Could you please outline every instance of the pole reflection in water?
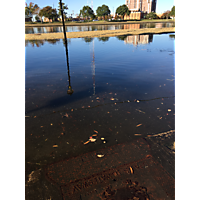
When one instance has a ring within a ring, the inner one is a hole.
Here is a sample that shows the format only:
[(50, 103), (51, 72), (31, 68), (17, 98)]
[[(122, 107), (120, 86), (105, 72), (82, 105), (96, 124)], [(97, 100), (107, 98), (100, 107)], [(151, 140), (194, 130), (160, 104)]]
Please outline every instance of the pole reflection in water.
[(68, 77), (69, 86), (68, 87), (67, 94), (72, 95), (74, 91), (72, 88), (70, 78), (69, 62), (68, 53), (68, 47), (66, 42), (65, 41), (65, 45), (66, 53), (67, 63)]
[(74, 91), (73, 90), (71, 86), (70, 77), (69, 64), (68, 51), (68, 47), (66, 34), (65, 27), (63, 12), (62, 4), (62, 0), (60, 0), (60, 5), (62, 18), (63, 26), (64, 39), (65, 43), (66, 55), (67, 61), (68, 75), (68, 80), (69, 84), (67, 92), (67, 94), (72, 95)]

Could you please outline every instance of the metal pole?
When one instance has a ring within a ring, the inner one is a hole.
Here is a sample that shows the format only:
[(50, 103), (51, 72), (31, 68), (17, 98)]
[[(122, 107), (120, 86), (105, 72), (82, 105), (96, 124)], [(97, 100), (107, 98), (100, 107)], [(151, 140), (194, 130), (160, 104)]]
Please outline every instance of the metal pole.
[(65, 32), (65, 25), (63, 13), (62, 2), (62, 0), (60, 0), (60, 6), (62, 19), (63, 27), (64, 37), (67, 44), (66, 30)]
[(66, 53), (67, 63), (68, 73), (68, 77), (69, 85), (67, 93), (71, 95), (72, 93), (73, 95), (73, 92), (70, 81), (70, 77), (69, 66), (68, 49), (67, 39), (66, 34), (65, 25), (63, 13), (62, 2), (62, 0), (60, 0), (60, 5), (62, 20), (63, 26), (63, 30), (65, 43)]

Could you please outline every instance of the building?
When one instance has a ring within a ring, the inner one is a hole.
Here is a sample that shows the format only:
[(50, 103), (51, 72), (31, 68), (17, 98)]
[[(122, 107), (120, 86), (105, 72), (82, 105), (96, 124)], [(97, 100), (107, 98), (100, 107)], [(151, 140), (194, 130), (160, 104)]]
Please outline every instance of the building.
[(126, 0), (125, 3), (131, 12), (135, 12), (139, 11), (143, 13), (157, 12), (156, 11), (156, 0)]
[(131, 14), (129, 16), (127, 15), (126, 14), (124, 19), (134, 19), (139, 20), (145, 16), (147, 14), (151, 12), (156, 12), (156, 5), (157, 1), (155, 0), (125, 0), (125, 3), (131, 12)]

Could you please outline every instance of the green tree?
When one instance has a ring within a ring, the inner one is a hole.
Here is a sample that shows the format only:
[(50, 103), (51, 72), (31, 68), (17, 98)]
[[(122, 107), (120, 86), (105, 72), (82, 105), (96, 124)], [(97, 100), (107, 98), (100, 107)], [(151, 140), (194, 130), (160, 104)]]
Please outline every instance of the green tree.
[(38, 5), (31, 2), (30, 1), (29, 6), (26, 2), (25, 5), (25, 15), (29, 16), (35, 14), (37, 14), (39, 10), (39, 6)]
[[(64, 4), (66, 3), (62, 3), (63, 13), (64, 16), (66, 16), (67, 12), (64, 10), (68, 10), (68, 6), (66, 5)], [(58, 2), (58, 15), (61, 16), (61, 11), (60, 2)]]
[(35, 18), (36, 21), (40, 20), (39, 19), (38, 15), (36, 15)]
[(94, 16), (94, 12), (91, 7), (87, 6), (85, 6), (81, 9), (83, 10), (80, 10), (80, 16), (85, 17), (88, 19), (89, 18), (90, 18), (94, 19), (95, 15)]
[(54, 19), (58, 17), (58, 15), (56, 9), (54, 9), (50, 6), (48, 6), (44, 7), (44, 8), (40, 10), (39, 15), (39, 16), (43, 16), (49, 19), (49, 22), (51, 18), (53, 20), (51, 21), (56, 20)]
[(103, 5), (98, 7), (96, 11), (98, 17), (104, 17), (105, 20), (105, 16), (107, 16), (112, 12), (108, 9), (110, 8), (106, 5), (104, 3)]
[(126, 15), (124, 14), (130, 15), (130, 11), (126, 5), (125, 4), (120, 6), (116, 9), (116, 14), (120, 15), (124, 17)]
[(170, 16), (175, 17), (175, 6), (173, 6), (170, 13)]
[(149, 12), (146, 16), (146, 19), (158, 19), (159, 18), (156, 13), (152, 12), (150, 14)]

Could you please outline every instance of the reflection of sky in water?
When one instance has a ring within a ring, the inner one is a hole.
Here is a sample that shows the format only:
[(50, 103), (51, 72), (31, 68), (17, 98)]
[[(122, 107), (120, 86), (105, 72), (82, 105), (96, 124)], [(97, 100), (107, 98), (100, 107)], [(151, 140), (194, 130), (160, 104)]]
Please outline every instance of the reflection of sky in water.
[[(174, 72), (174, 40), (170, 39), (169, 34), (165, 34), (163, 35), (158, 35), (150, 36), (150, 40), (148, 39), (149, 35), (145, 35), (147, 44), (143, 44), (138, 42), (136, 46), (133, 42), (133, 36), (130, 36), (129, 43), (127, 43), (127, 38), (123, 40), (120, 40), (115, 37), (111, 37), (105, 42), (101, 41), (97, 38), (94, 39), (95, 67), (96, 65), (96, 77), (95, 77), (97, 84), (101, 85), (102, 83), (109, 82), (113, 84), (113, 87), (122, 87), (131, 88), (133, 83), (146, 87), (146, 92), (148, 92), (148, 87), (155, 84), (162, 80), (171, 79)], [(40, 75), (45, 77), (49, 72), (58, 74), (62, 72), (66, 73), (65, 68), (65, 50), (62, 39), (53, 44), (45, 41), (43, 46), (32, 48), (30, 44), (26, 47), (26, 76), (34, 76), (35, 73), (40, 73)], [(86, 76), (91, 77), (92, 47), (92, 43), (87, 43), (81, 38), (77, 39), (70, 39), (69, 46), (69, 62), (71, 71), (72, 80), (74, 80), (74, 86), (79, 86), (81, 82), (89, 86), (91, 83), (90, 79), (83, 78)], [(137, 91), (138, 93), (142, 93), (145, 91)]]

